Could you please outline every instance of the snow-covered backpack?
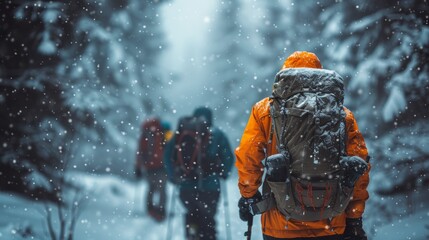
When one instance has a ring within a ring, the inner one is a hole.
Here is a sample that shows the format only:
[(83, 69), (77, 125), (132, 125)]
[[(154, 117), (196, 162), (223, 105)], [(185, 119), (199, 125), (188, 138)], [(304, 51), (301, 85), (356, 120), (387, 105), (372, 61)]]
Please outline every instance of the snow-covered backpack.
[(185, 181), (198, 181), (212, 172), (210, 160), (208, 154), (208, 149), (210, 138), (210, 129), (205, 119), (191, 116), (186, 117), (182, 117), (179, 121), (178, 127), (175, 138), (175, 146), (173, 156), (175, 179), (180, 182)]
[(164, 135), (161, 124), (160, 120), (157, 118), (151, 118), (143, 122), (141, 129), (142, 132), (140, 137), (139, 146), (139, 150), (137, 154), (137, 165), (143, 167), (148, 170), (154, 169), (163, 168), (163, 157), (164, 139)]
[[(344, 92), (343, 79), (336, 72), (327, 70), (310, 68), (288, 68), (281, 71), (276, 75), (270, 111), (272, 122), (272, 134), (276, 136), (278, 154), (266, 159), (266, 165), (278, 165), (283, 160), (281, 173), (284, 181), (270, 181), (269, 176), (266, 180), (273, 195), (277, 209), (288, 218), (304, 221), (313, 221), (331, 218), (344, 212), (350, 200), (352, 195), (355, 178), (351, 184), (346, 184), (347, 180), (346, 173), (345, 164), (350, 163), (355, 167), (359, 167), (359, 175), (366, 169), (366, 163), (359, 157), (346, 157), (346, 147), (347, 137), (345, 127), (345, 112), (343, 106)], [(279, 173), (268, 172), (268, 175)], [(353, 165), (355, 159), (357, 164)]]

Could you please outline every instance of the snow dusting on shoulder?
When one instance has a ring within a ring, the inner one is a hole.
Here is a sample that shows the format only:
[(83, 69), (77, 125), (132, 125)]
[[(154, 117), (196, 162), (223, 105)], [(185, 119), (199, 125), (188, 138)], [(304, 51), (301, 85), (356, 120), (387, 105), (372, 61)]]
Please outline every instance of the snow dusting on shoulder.
[(263, 99), (258, 102), (254, 105), (254, 110), (259, 113), (269, 112), (269, 98), (267, 97)]

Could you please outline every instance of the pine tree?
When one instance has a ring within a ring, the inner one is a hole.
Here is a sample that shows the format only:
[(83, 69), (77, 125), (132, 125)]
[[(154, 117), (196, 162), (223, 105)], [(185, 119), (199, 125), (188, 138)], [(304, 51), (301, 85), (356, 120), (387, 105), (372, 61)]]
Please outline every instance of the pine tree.
[(221, 1), (213, 33), (212, 42), (213, 49), (208, 53), (212, 56), (209, 69), (211, 82), (220, 82), (217, 89), (212, 92), (214, 98), (218, 99), (215, 104), (215, 114), (220, 122), (226, 122), (226, 125), (232, 129), (241, 129), (240, 122), (242, 114), (245, 110), (243, 107), (244, 104), (250, 107), (250, 103), (243, 103), (245, 96), (251, 85), (249, 84), (250, 78), (249, 74), (246, 70), (249, 66), (245, 66), (248, 43), (245, 30), (241, 21), (241, 1), (237, 0)]
[(331, 19), (324, 31), (328, 44), (325, 53), (331, 60), (331, 64), (345, 77), (347, 86), (346, 105), (353, 110), (361, 130), (364, 134), (373, 160), (372, 180), (373, 190), (368, 206), (368, 211), (375, 211), (381, 214), (379, 218), (369, 218), (368, 225), (372, 227), (372, 232), (379, 226), (416, 211), (426, 211), (429, 207), (424, 199), (429, 195), (426, 186), (429, 182), (427, 161), (429, 157), (428, 142), (424, 139), (427, 134), (429, 109), (427, 96), (429, 92), (429, 66), (427, 65), (429, 53), (429, 41), (427, 37), (429, 30), (427, 15), (429, 9), (427, 1), (398, 1), (394, 3), (383, 1), (347, 1), (327, 9), (323, 15), (324, 19)]
[(265, 10), (265, 14), (262, 16), (260, 30), (258, 34), (260, 38), (260, 45), (256, 59), (257, 69), (261, 70), (257, 74), (259, 80), (257, 85), (261, 90), (258, 96), (258, 100), (271, 95), (272, 86), (275, 75), (280, 69), (288, 51), (290, 50), (291, 45), (290, 41), (291, 37), (291, 31), (286, 31), (290, 17), (285, 5), (280, 1), (264, 1), (261, 7)]
[[(1, 33), (3, 41), (1, 43), (0, 93), (1, 139), (2, 146), (1, 167), (2, 188), (15, 189), (19, 191), (27, 191), (26, 178), (31, 171), (40, 172), (49, 179), (65, 171), (64, 156), (70, 156), (75, 165), (85, 168), (93, 167), (93, 171), (118, 168), (117, 171), (124, 171), (124, 162), (129, 158), (125, 154), (134, 155), (130, 142), (137, 139), (138, 132), (137, 127), (141, 121), (141, 117), (162, 108), (166, 104), (159, 92), (155, 93), (151, 89), (162, 85), (156, 66), (163, 38), (157, 11), (162, 2), (158, 1), (143, 2), (135, 0), (109, 1), (98, 2), (80, 0), (70, 3), (59, 1), (21, 2), (8, 1), (1, 4)], [(107, 163), (94, 163), (102, 149)], [(95, 168), (100, 165), (105, 166), (101, 169)], [(13, 188), (19, 184), (19, 189)]]

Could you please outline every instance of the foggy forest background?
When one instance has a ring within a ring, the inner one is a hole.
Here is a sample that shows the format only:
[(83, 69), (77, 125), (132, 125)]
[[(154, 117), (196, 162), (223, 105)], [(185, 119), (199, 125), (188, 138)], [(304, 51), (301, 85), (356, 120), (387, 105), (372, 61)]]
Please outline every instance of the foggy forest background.
[[(204, 34), (204, 48), (192, 56), (192, 46), (186, 49), (191, 54), (182, 56), (183, 62), (174, 61), (172, 56), (167, 55), (176, 42), (167, 40), (166, 34), (176, 26), (164, 24), (161, 9), (175, 1), (109, 0), (44, 1), (4, 0), (0, 4), (0, 190), (40, 201), (58, 201), (58, 190), (72, 186), (63, 177), (70, 170), (97, 174), (116, 175), (126, 179), (134, 178), (133, 166), (141, 122), (150, 116), (156, 115), (168, 120), (174, 128), (178, 118), (191, 112), (197, 106), (203, 105), (214, 109), (215, 123), (227, 133), (233, 148), (237, 146), (253, 104), (270, 94), (273, 79), (286, 57), (296, 50), (312, 51), (318, 55), (324, 68), (335, 70), (344, 77), (346, 89), (345, 105), (353, 111), (368, 146), (372, 165), (370, 189), (367, 211), (378, 213), (365, 216), (370, 230), (416, 212), (428, 212), (429, 182), (429, 96), (429, 5), (427, 0), (384, 1), (378, 0), (320, 1), (251, 1), (235, 0), (217, 1), (213, 10), (214, 15), (204, 32), (195, 31), (190, 34), (196, 38)], [(197, 94), (189, 95), (186, 89), (198, 89)]]

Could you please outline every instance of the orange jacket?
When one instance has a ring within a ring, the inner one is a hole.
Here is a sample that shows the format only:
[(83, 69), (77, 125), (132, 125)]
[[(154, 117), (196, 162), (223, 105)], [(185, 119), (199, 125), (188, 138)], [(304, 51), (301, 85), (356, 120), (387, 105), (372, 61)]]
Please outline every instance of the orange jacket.
[[(275, 136), (270, 143), (269, 140), (271, 123), (269, 98), (265, 98), (254, 105), (248, 122), (243, 134), (240, 144), (235, 151), (239, 180), (238, 185), (242, 196), (247, 198), (253, 196), (258, 190), (262, 182), (262, 177), (264, 169), (261, 161), (265, 158), (264, 149), (266, 149), (268, 156), (277, 153)], [(346, 218), (358, 218), (362, 216), (365, 206), (365, 202), (368, 197), (368, 193), (366, 189), (369, 182), (368, 168), (367, 172), (359, 178), (355, 185), (353, 197), (345, 212), (335, 217), (329, 221), (327, 219), (319, 221), (309, 222), (298, 221), (291, 219), (287, 221), (285, 217), (275, 208), (262, 214), (261, 219), (263, 234), (277, 238), (313, 237), (340, 234), (344, 232)], [(348, 137), (347, 148), (346, 150), (348, 155), (357, 155), (363, 159), (367, 159), (367, 149), (364, 140), (351, 111), (345, 108), (346, 114), (346, 126)]]

